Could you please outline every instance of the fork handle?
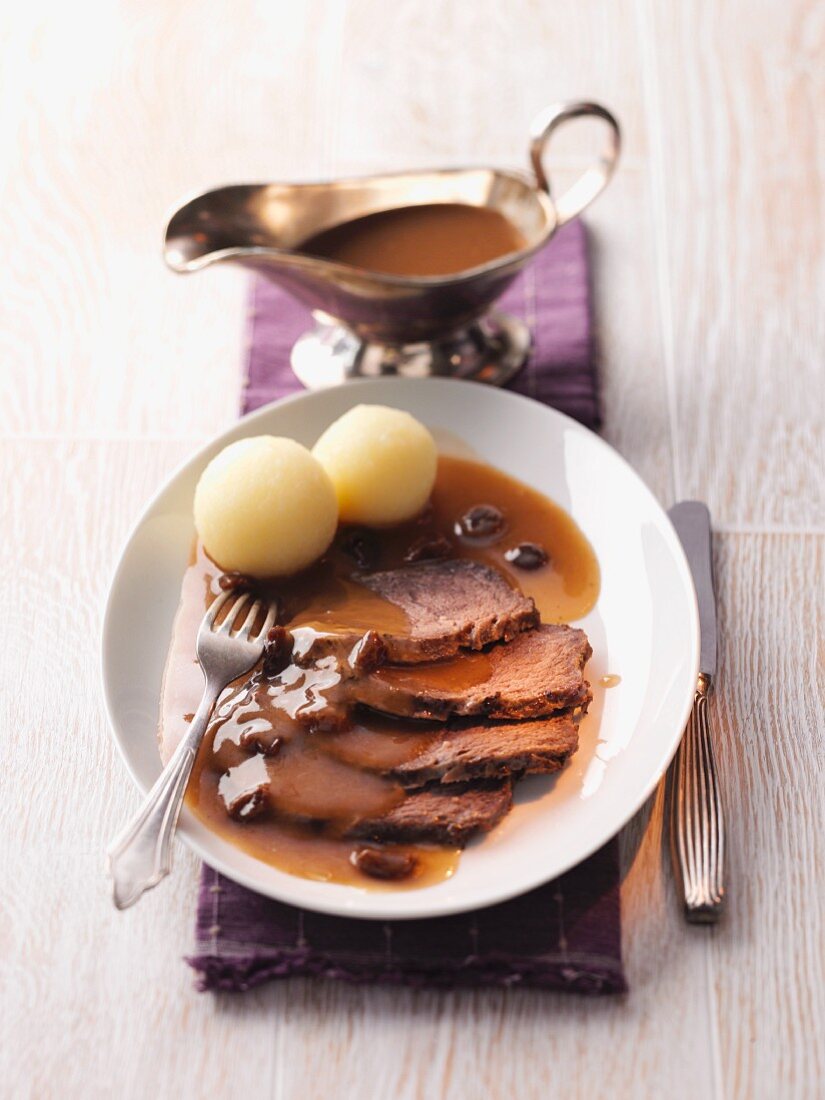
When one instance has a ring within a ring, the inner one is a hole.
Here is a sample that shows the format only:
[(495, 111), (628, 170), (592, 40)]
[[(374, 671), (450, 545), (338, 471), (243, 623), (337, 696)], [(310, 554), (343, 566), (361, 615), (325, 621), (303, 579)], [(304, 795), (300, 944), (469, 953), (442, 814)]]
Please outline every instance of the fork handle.
[(186, 789), (199, 746), (221, 688), (207, 681), (201, 702), (188, 730), (134, 817), (114, 839), (107, 850), (107, 867), (113, 882), (113, 898), (115, 906), (122, 910), (134, 904), (145, 891), (156, 885), (170, 872), (172, 864), (172, 840)]
[(724, 901), (724, 873), (725, 839), (722, 803), (712, 741), (712, 733), (708, 711), (709, 677), (700, 675), (692, 711), (677, 755), (674, 774), (672, 811), (673, 823), (674, 857), (683, 892), (685, 918), (692, 923), (715, 923), (722, 913)]

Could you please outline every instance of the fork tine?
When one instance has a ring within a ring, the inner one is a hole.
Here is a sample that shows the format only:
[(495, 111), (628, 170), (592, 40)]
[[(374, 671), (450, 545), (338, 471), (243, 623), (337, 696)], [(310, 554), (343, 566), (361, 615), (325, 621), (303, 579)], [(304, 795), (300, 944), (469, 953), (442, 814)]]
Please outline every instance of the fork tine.
[(242, 591), (234, 602), (220, 626), (215, 632), (225, 635), (230, 635), (231, 630), (237, 616), (239, 610), (244, 602), (248, 597), (248, 593)]
[(269, 631), (274, 625), (276, 617), (276, 607), (270, 605), (268, 612), (260, 632), (257, 636), (258, 639), (266, 642)]
[(260, 600), (256, 600), (250, 608), (244, 620), (237, 633), (237, 637), (243, 638), (244, 640), (248, 639), (251, 630), (257, 618), (259, 612), (262, 605)]
[(203, 625), (209, 629), (213, 629), (218, 613), (232, 594), (231, 592), (225, 591), (218, 594), (210, 605), (204, 617)]

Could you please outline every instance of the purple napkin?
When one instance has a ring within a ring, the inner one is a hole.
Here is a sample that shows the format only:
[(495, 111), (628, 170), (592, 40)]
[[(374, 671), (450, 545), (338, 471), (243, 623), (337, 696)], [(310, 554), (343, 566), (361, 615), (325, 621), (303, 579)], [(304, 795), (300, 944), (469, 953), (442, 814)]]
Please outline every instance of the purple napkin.
[[(200, 989), (242, 991), (275, 978), (312, 975), (349, 981), (438, 987), (517, 985), (595, 994), (626, 991), (621, 955), (618, 843), (617, 838), (564, 876), (514, 900), (467, 914), (422, 920), (381, 922), (329, 916), (298, 909), (257, 895), (204, 865), (198, 901), (195, 955), (187, 960), (200, 973)], [(591, 317), (586, 234), (580, 221), (565, 226), (503, 297), (502, 308), (528, 321), (534, 337), (532, 357), (511, 388), (550, 404), (594, 428), (599, 423), (596, 378), (592, 358)], [(300, 388), (288, 364), (291, 345), (310, 324), (308, 311), (270, 283), (259, 278), (253, 283), (244, 413)]]

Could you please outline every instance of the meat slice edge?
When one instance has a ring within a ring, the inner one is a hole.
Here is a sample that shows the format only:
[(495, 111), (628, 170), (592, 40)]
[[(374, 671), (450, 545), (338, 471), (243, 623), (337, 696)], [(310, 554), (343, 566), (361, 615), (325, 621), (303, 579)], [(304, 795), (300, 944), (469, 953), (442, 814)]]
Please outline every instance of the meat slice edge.
[(509, 811), (512, 805), (512, 785), (508, 780), (470, 786), (464, 785), (441, 786), (414, 792), (395, 808), (377, 818), (361, 820), (352, 827), (348, 834), (350, 838), (395, 843), (426, 843), (462, 847), (475, 835), (492, 830)]
[(507, 777), (517, 778), (526, 774), (552, 773), (561, 769), (578, 747), (578, 719), (571, 711), (558, 716), (530, 721), (474, 724), (445, 731), (443, 738), (412, 759), (390, 770), (389, 775), (406, 788), (412, 789), (436, 782), (446, 784)]
[(590, 686), (583, 674), (585, 664), (593, 653), (584, 631), (566, 626), (542, 625), (535, 630), (522, 633), (506, 645), (494, 646), (489, 650), (489, 674), (480, 682), (446, 687), (443, 665), (438, 670), (437, 678), (428, 683), (426, 668), (418, 678), (414, 672), (399, 673), (390, 668), (381, 668), (359, 681), (351, 681), (350, 692), (355, 700), (376, 710), (400, 717), (443, 720), (453, 716), (471, 717), (480, 715), (502, 719), (524, 719), (541, 717), (576, 707), (586, 709), (592, 697)]

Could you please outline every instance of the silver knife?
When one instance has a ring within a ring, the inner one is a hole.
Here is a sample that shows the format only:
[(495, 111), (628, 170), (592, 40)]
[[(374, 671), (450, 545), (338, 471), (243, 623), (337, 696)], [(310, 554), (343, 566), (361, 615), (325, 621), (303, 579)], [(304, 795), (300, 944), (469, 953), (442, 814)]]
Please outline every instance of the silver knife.
[(672, 845), (676, 873), (682, 887), (686, 920), (695, 923), (715, 923), (723, 910), (725, 894), (724, 876), (725, 836), (722, 803), (714, 754), (708, 704), (708, 698), (717, 666), (717, 623), (712, 568), (712, 539), (710, 513), (702, 502), (684, 500), (670, 509), (669, 516), (680, 539), (691, 570), (698, 600), (701, 638), (699, 675), (692, 712), (673, 765), (671, 780)]

